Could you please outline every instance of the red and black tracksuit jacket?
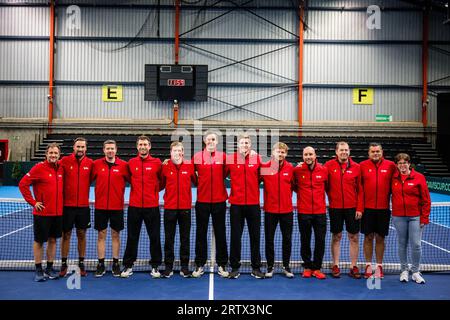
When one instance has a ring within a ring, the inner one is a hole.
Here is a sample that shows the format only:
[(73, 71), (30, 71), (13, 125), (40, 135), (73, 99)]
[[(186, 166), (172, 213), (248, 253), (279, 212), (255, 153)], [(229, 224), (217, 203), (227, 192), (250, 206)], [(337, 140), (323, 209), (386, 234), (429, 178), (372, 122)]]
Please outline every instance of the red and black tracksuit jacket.
[(264, 184), (264, 211), (269, 213), (280, 214), (293, 212), (292, 200), (293, 184), (293, 177), (294, 169), (291, 163), (284, 160), (280, 165), (278, 161), (272, 160), (261, 165), (260, 171), (261, 179)]
[[(46, 161), (44, 161), (37, 164), (23, 177), (19, 183), (19, 189), (26, 201), (33, 206), (33, 214), (40, 216), (62, 216), (63, 210), (63, 183), (64, 179), (63, 174), (63, 169), (59, 163), (54, 165)], [(45, 208), (38, 212), (34, 207), (37, 202), (41, 202)], [(32, 185), (34, 197), (31, 193), (29, 186)]]
[(63, 157), (60, 162), (64, 172), (64, 206), (73, 207), (89, 207), (90, 180), (91, 172), (93, 164), (93, 160), (85, 156), (78, 160), (73, 153), (71, 155)]
[(194, 170), (194, 166), (191, 161), (183, 161), (181, 164), (177, 165), (170, 161), (167, 164), (162, 166), (162, 187), (165, 188), (164, 201), (164, 209), (175, 210), (191, 210), (192, 206), (192, 197), (191, 184), (197, 185), (197, 178)]
[(235, 205), (260, 205), (259, 179), (259, 173), (261, 164), (261, 160), (260, 156), (256, 154), (251, 156), (249, 153), (244, 159), (242, 154), (237, 152), (227, 156), (226, 175), (230, 174), (231, 182), (231, 191), (229, 199), (230, 204)]
[(392, 215), (400, 217), (405, 216), (411, 217), (420, 216), (420, 224), (429, 224), (429, 217), (431, 209), (431, 201), (429, 192), (425, 177), (411, 168), (411, 172), (407, 178), (403, 181), (399, 171), (395, 172), (392, 182)]
[(151, 208), (159, 206), (159, 195), (161, 179), (162, 164), (160, 159), (151, 157), (149, 154), (147, 157), (143, 158), (138, 156), (129, 160), (128, 165), (130, 173), (131, 187), (129, 205), (133, 207), (142, 208)]
[(91, 181), (96, 181), (95, 188), (95, 209), (106, 210), (123, 210), (124, 204), (124, 194), (126, 183), (130, 178), (127, 162), (123, 161), (116, 156), (114, 165), (108, 165), (105, 157), (94, 161), (91, 177)]
[(294, 168), (295, 185), (297, 196), (297, 210), (299, 214), (326, 214), (326, 203), (325, 194), (328, 181), (328, 169), (324, 166), (316, 161), (312, 170), (310, 168), (305, 162), (301, 166)]
[(329, 207), (333, 209), (345, 209), (356, 208), (356, 211), (364, 212), (364, 194), (361, 182), (360, 166), (350, 158), (347, 163), (341, 164), (336, 158), (324, 163), (328, 170), (328, 186), (327, 191), (329, 202)]
[(228, 197), (224, 182), (226, 171), (225, 162), (226, 164), (226, 154), (222, 152), (218, 151), (211, 153), (205, 150), (196, 153), (193, 158), (193, 162), (198, 175), (197, 201), (203, 203), (218, 203), (226, 201)]
[(362, 185), (364, 190), (364, 208), (373, 209), (389, 209), (389, 204), (391, 189), (391, 183), (393, 175), (397, 169), (394, 162), (382, 158), (378, 163), (374, 163), (372, 160), (368, 159), (360, 163)]

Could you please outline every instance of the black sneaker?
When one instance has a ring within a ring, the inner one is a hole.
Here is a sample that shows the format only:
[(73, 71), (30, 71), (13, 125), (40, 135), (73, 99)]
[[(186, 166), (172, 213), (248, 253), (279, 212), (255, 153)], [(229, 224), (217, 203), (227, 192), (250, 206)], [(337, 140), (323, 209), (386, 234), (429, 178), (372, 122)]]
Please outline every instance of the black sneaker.
[(261, 272), (261, 271), (258, 267), (257, 269), (253, 269), (251, 275), (252, 276), (256, 278), (257, 279), (263, 279), (265, 278), (265, 274)]
[(48, 279), (55, 280), (59, 278), (59, 273), (51, 267), (52, 268), (46, 268), (44, 272), (44, 276), (48, 278)]
[(106, 272), (105, 265), (100, 263), (99, 264), (98, 262), (97, 267), (95, 274), (95, 277), (102, 277)]
[(171, 268), (167, 268), (162, 272), (161, 276), (164, 278), (170, 278), (173, 274), (173, 269)]
[(227, 278), (232, 279), (237, 279), (240, 275), (239, 269), (235, 268), (237, 269), (233, 268), (231, 272), (229, 273), (229, 277)]
[(114, 277), (120, 277), (121, 273), (120, 267), (119, 263), (113, 263), (112, 268), (112, 273)]
[(193, 272), (189, 271), (188, 267), (182, 267), (180, 271), (180, 276), (184, 277), (185, 278), (191, 277), (192, 273)]

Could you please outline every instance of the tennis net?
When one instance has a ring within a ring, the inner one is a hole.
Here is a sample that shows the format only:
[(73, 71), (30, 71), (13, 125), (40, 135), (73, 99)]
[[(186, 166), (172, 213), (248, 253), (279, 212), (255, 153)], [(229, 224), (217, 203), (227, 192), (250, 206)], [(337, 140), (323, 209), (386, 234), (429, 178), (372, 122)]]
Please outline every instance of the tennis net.
[[(32, 207), (20, 199), (0, 199), (0, 270), (34, 270), (34, 263), (32, 246), (33, 242), (33, 224)], [(430, 224), (425, 227), (422, 238), (422, 252), (421, 267), (422, 271), (450, 271), (450, 203), (436, 203), (432, 205)], [(384, 272), (397, 272), (401, 269), (398, 256), (397, 235), (391, 223), (389, 234), (386, 238), (384, 265)], [(138, 253), (138, 259), (132, 269), (138, 271), (149, 271), (150, 249), (149, 239), (144, 225), (141, 230)], [(294, 225), (292, 237), (292, 244), (291, 267), (294, 272), (302, 272), (302, 261), (300, 253), (300, 236), (296, 212), (294, 212)], [(91, 271), (95, 269), (97, 261), (97, 231), (92, 227), (87, 230), (87, 246), (85, 258), (86, 268)], [(242, 239), (241, 272), (250, 272), (250, 245), (247, 227), (245, 227)], [(214, 237), (211, 219), (208, 231), (208, 259), (206, 267), (210, 270), (216, 270), (214, 260), (215, 252)], [(190, 267), (194, 268), (196, 220), (195, 215), (195, 209), (193, 205), (191, 218), (190, 253)], [(344, 231), (341, 246), (341, 268), (350, 267), (349, 243)], [(275, 237), (275, 271), (281, 270), (282, 238), (278, 227)], [(331, 236), (328, 222), (325, 253), (323, 266), (324, 270), (331, 267), (332, 262), (330, 250)], [(76, 233), (73, 231), (68, 262), (75, 265), (78, 260)], [(263, 262), (265, 268), (264, 214), (262, 211), (260, 250)], [(126, 228), (127, 214), (127, 203), (125, 209), (125, 228), (121, 233), (121, 242), (120, 257), (122, 257), (126, 246), (127, 232)], [(110, 231), (108, 231), (106, 251), (106, 262), (110, 263), (112, 257)], [(358, 262), (362, 268), (365, 264), (363, 252), (363, 236), (360, 236), (360, 250)], [(226, 222), (228, 249), (230, 240), (230, 231), (229, 208), (227, 208)], [(175, 258), (179, 259), (179, 235), (177, 231), (175, 243)], [(55, 267), (60, 267), (60, 243), (58, 239)], [(164, 249), (163, 210), (161, 206), (161, 242)], [(94, 208), (91, 202), (91, 225), (94, 226)], [(179, 260), (175, 260), (174, 268), (179, 268)]]

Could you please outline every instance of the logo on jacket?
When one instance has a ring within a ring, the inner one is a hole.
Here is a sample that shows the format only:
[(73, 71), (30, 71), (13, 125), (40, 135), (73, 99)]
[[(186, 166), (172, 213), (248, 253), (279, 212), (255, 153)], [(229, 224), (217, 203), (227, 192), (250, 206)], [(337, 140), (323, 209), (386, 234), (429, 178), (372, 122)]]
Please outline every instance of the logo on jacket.
[(248, 167), (253, 167), (255, 165), (249, 164)]
[(408, 183), (408, 186), (414, 186), (414, 183)]
[(380, 172), (385, 173), (387, 173), (387, 170), (380, 170)]
[(317, 179), (321, 179), (323, 177), (319, 175), (320, 176), (316, 176)]
[(289, 173), (284, 173), (283, 176), (289, 176)]
[(151, 170), (153, 169), (150, 167), (148, 167), (144, 169), (148, 170), (146, 171)]
[(117, 169), (113, 169), (113, 172), (119, 172), (119, 170)]
[(89, 167), (83, 167), (84, 170), (89, 170)]
[(368, 169), (369, 174), (371, 171), (372, 173), (372, 169)]
[(49, 174), (49, 177), (52, 177), (52, 174)]
[(74, 169), (73, 168), (73, 166), (70, 166), (70, 170)]
[(187, 171), (183, 171), (180, 173), (184, 174), (188, 174), (188, 172)]
[(347, 173), (352, 174), (352, 171), (348, 170)]

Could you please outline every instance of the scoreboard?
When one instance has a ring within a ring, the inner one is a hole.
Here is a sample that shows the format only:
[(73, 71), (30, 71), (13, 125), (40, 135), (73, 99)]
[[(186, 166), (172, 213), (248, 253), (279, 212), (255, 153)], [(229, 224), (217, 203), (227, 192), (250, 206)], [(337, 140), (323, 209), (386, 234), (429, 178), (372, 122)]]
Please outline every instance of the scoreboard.
[(208, 65), (162, 65), (146, 64), (145, 69), (144, 101), (171, 101), (175, 100), (182, 101), (207, 101)]

